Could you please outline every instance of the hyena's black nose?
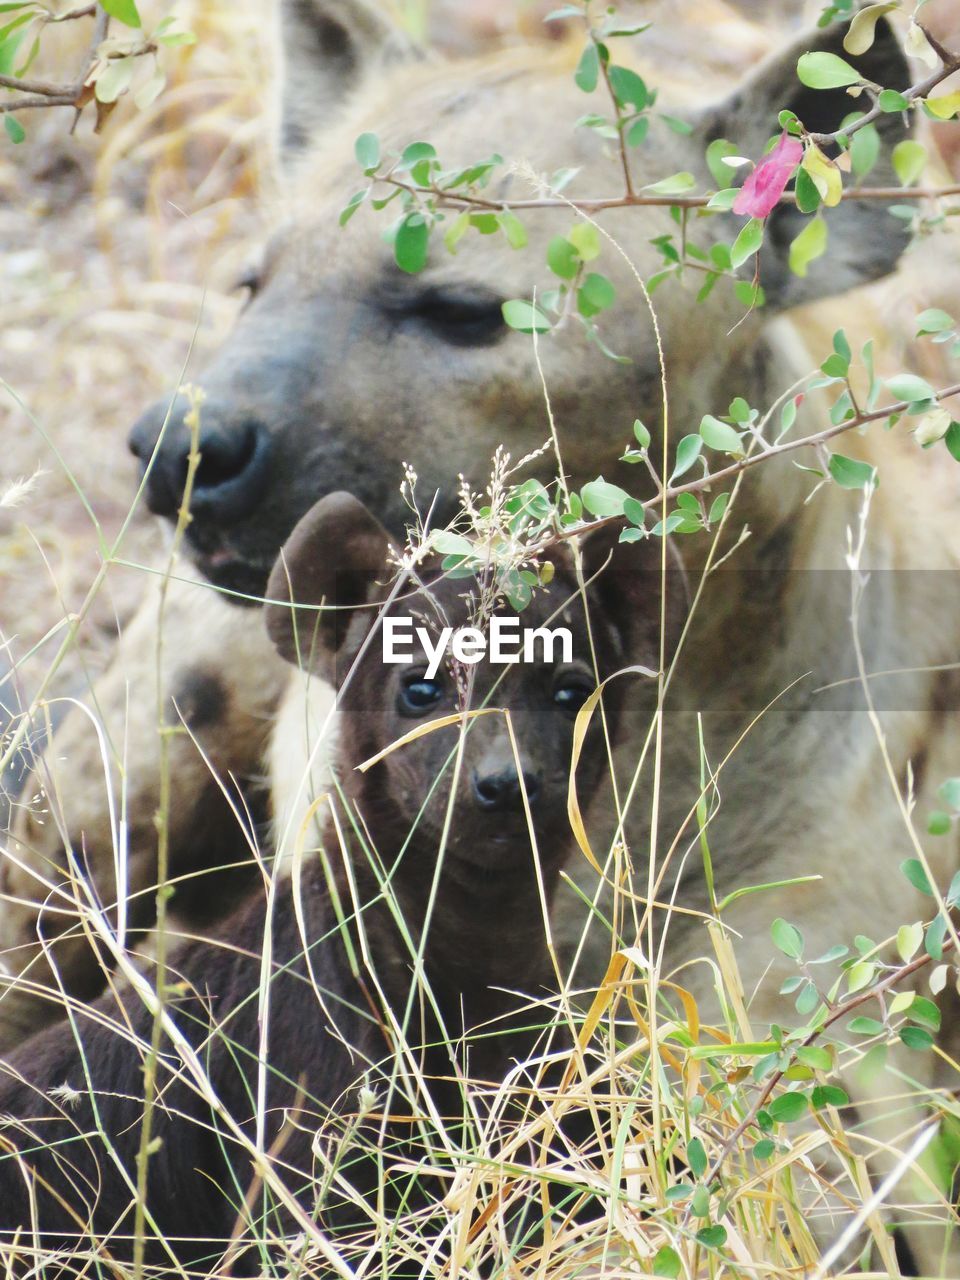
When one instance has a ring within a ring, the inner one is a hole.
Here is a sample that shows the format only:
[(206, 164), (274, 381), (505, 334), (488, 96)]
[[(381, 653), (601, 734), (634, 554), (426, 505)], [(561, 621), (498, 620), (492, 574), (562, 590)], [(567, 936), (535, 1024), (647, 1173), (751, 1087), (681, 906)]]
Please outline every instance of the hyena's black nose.
[[(515, 768), (510, 767), (497, 773), (478, 774), (474, 772), (473, 781), (474, 798), (480, 808), (491, 811), (522, 810), (523, 805), (520, 779)], [(523, 788), (531, 805), (536, 802), (540, 791), (540, 778), (526, 769), (523, 773)]]
[[(198, 443), (200, 458), (194, 476), (190, 504), (191, 514), (209, 522), (229, 524), (238, 523), (254, 511), (265, 491), (271, 461), (271, 439), (266, 427), (254, 418), (229, 418), (214, 405), (204, 403), (201, 407)], [(166, 425), (167, 405), (158, 405), (147, 411), (132, 428), (127, 443), (139, 462), (142, 476), (149, 469), (146, 493), (149, 509), (158, 514), (172, 518), (181, 505), (188, 474), (191, 435), (183, 419), (191, 406), (182, 397), (175, 402)]]

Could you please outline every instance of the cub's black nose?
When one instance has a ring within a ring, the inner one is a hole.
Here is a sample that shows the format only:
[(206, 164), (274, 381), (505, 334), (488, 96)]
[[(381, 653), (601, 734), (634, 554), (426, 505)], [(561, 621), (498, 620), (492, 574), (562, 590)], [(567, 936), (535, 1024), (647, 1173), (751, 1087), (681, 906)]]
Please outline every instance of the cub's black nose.
[[(210, 523), (236, 524), (255, 511), (265, 491), (271, 460), (271, 438), (264, 424), (253, 418), (232, 419), (224, 410), (209, 402), (202, 404), (198, 444), (200, 459), (194, 478), (190, 507), (192, 514)], [(160, 437), (168, 407), (158, 404), (146, 412), (132, 428), (127, 443), (138, 459), (142, 476), (156, 453), (147, 481), (146, 498), (151, 511), (172, 519), (181, 504), (187, 477), (191, 435), (183, 420), (190, 404), (181, 397), (174, 403), (162, 441)]]
[[(473, 777), (473, 791), (475, 800), (480, 808), (491, 811), (521, 810), (523, 805), (520, 780), (515, 768), (509, 768), (494, 774), (488, 774), (481, 776), (475, 773)], [(540, 780), (538, 776), (528, 771), (523, 772), (523, 785), (529, 802), (532, 806), (537, 799), (540, 791)]]

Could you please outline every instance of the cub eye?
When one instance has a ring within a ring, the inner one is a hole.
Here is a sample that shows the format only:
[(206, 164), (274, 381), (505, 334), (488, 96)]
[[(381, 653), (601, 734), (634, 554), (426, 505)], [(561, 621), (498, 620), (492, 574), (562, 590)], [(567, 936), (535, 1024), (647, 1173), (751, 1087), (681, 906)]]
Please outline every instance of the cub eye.
[(401, 715), (409, 717), (418, 717), (425, 714), (439, 703), (443, 696), (443, 686), (436, 680), (429, 679), (424, 676), (413, 676), (405, 679), (398, 694), (397, 709)]
[(582, 679), (569, 680), (557, 686), (554, 690), (553, 701), (563, 712), (571, 717), (575, 717), (596, 687)]

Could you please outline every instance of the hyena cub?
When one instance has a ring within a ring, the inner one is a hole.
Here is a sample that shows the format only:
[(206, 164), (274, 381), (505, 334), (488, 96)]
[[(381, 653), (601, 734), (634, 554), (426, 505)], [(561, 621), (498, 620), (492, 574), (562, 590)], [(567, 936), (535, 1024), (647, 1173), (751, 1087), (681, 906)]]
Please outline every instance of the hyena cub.
[[(584, 593), (563, 550), (554, 580), (520, 615), (523, 627), (566, 626), (573, 652), (517, 665), (434, 663), (414, 638), (408, 662), (384, 664), (383, 622), (423, 628), (431, 645), (438, 627), (468, 622), (476, 580), (447, 578), (435, 563), (390, 592), (387, 535), (372, 515), (348, 494), (321, 500), (296, 527), (270, 580), (267, 628), (284, 657), (303, 662), (338, 689), (338, 728), (323, 848), (248, 900), (213, 938), (190, 940), (171, 956), (146, 1195), (149, 1263), (213, 1268), (233, 1240), (233, 1272), (259, 1270), (264, 1261), (247, 1241), (289, 1235), (314, 1218), (341, 1243), (369, 1225), (368, 1206), (425, 1202), (396, 1169), (396, 1155), (411, 1159), (417, 1125), (443, 1122), (448, 1134), (464, 1122), (464, 1076), (495, 1082), (530, 1051), (548, 1015), (530, 1003), (547, 995), (551, 980), (542, 916), (572, 844), (565, 805), (576, 714), (600, 679), (626, 666), (658, 664), (662, 612), (668, 653), (683, 620), (686, 597), (678, 569), (663, 596), (659, 542), (620, 547), (615, 529), (583, 538)], [(73, 1021), (42, 1030), (11, 1057), (0, 1090), (0, 1240), (27, 1261), (35, 1248), (129, 1259), (144, 1095), (144, 1064), (153, 1024), (149, 993), (134, 984), (120, 999), (75, 1006)], [(591, 727), (579, 762), (578, 780), (584, 795), (595, 789), (607, 761), (603, 734)], [(457, 722), (408, 741), (362, 772), (356, 768), (417, 726), (447, 715)], [(605, 699), (607, 727), (616, 737), (623, 692)]]

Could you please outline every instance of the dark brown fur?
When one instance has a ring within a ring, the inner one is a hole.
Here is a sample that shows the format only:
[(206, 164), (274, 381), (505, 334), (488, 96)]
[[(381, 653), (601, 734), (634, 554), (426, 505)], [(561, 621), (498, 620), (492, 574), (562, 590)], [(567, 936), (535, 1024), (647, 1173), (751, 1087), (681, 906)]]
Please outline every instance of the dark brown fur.
[[(297, 528), (271, 581), (271, 592), (311, 606), (338, 600), (338, 613), (299, 612), (296, 636), (289, 607), (268, 606), (269, 631), (286, 657), (310, 652), (315, 670), (342, 689), (337, 758), (344, 804), (337, 802), (361, 915), (354, 919), (346, 865), (328, 822), (324, 841), (331, 882), (319, 857), (306, 861), (301, 881), (281, 882), (269, 921), (266, 895), (256, 892), (212, 940), (194, 940), (173, 955), (170, 1015), (207, 1072), (212, 1089), (248, 1139), (254, 1138), (261, 1017), (257, 994), (270, 929), (269, 1040), (264, 1143), (277, 1146), (286, 1184), (297, 1194), (316, 1170), (310, 1147), (318, 1130), (331, 1150), (357, 1115), (361, 1079), (380, 1098), (345, 1152), (347, 1175), (363, 1192), (373, 1192), (379, 1172), (372, 1156), (349, 1165), (376, 1138), (395, 1048), (389, 1019), (402, 1021), (411, 993), (413, 957), (372, 864), (386, 868), (401, 917), (415, 941), (424, 929), (442, 838), (456, 728), (438, 730), (396, 751), (363, 774), (353, 768), (419, 722), (399, 709), (407, 671), (382, 665), (376, 638), (357, 659), (384, 595), (386, 535), (355, 499), (339, 494), (323, 499)], [(454, 1126), (462, 1108), (454, 1065), (476, 1078), (499, 1080), (512, 1058), (529, 1053), (542, 1012), (523, 1012), (523, 993), (541, 998), (551, 982), (534, 859), (517, 787), (492, 808), (477, 798), (483, 778), (519, 777), (500, 714), (471, 720), (425, 955), (425, 977), (436, 1007), (416, 989), (408, 1036), (440, 1114)], [(130, 1258), (131, 1192), (97, 1135), (94, 1105), (124, 1171), (134, 1178), (143, 1107), (143, 1050), (150, 1040), (152, 1015), (129, 989), (116, 1004), (111, 996), (75, 1012), (75, 1022), (43, 1030), (12, 1057), (0, 1091), (3, 1141), (21, 1154), (0, 1159), (0, 1240), (37, 1228), (43, 1249), (69, 1247), (86, 1222), (113, 1257)], [(575, 640), (574, 664), (507, 668), (513, 678), (495, 686), (500, 669), (487, 664), (438, 676), (439, 699), (426, 718), (482, 703), (509, 708), (517, 733), (546, 897), (550, 897), (571, 843), (565, 804), (574, 715), (555, 691), (594, 684), (583, 606), (570, 568), (564, 568), (521, 618), (541, 626), (561, 604)], [(253, 1176), (250, 1155), (185, 1078), (183, 1054), (163, 1038), (153, 1130), (160, 1146), (150, 1158), (148, 1205), (158, 1234), (186, 1264), (210, 1266), (229, 1241)], [(599, 675), (635, 662), (655, 663), (661, 584), (652, 554), (632, 550), (627, 575), (613, 533), (599, 533), (584, 548), (587, 576), (614, 562), (588, 589)], [(433, 569), (425, 589), (408, 588), (391, 610), (421, 618), (439, 608), (452, 624), (464, 621), (466, 581), (440, 581)], [(328, 1230), (356, 1229), (364, 1215), (331, 1192), (319, 1212)], [(580, 765), (580, 785), (592, 789), (606, 759), (601, 735), (592, 728)], [(423, 1109), (401, 1089), (388, 1103), (394, 1115)], [(683, 615), (682, 592), (676, 591), (667, 626), (674, 640)], [(365, 936), (371, 964), (356, 975), (345, 941), (360, 955)], [(385, 1146), (409, 1140), (410, 1124), (387, 1125)], [(268, 1214), (267, 1230), (290, 1232), (296, 1225), (286, 1213)], [(162, 1266), (165, 1248), (151, 1233), (147, 1259)], [(465, 1033), (491, 1023), (469, 1047), (454, 1048)], [(401, 1203), (403, 1176), (387, 1187), (388, 1203)], [(234, 1260), (235, 1271), (256, 1267), (254, 1249)], [(608, 724), (615, 735), (621, 697), (608, 706)], [(37, 1223), (30, 1216), (27, 1182), (37, 1189)], [(335, 574), (328, 549), (335, 545), (341, 571)], [(263, 1200), (253, 1197), (252, 1218), (264, 1213)], [(310, 1215), (315, 1192), (298, 1197)], [(330, 884), (346, 920), (340, 928)], [(294, 905), (299, 893), (303, 932)]]

